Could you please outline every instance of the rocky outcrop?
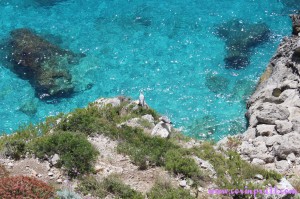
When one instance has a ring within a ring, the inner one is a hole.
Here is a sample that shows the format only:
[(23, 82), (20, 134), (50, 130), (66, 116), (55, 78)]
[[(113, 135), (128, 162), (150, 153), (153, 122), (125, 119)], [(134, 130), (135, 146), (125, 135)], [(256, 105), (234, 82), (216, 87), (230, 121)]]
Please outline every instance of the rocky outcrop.
[(295, 35), (298, 35), (299, 37), (300, 29), (300, 15), (291, 15), (292, 23), (292, 27), (293, 31), (291, 32)]
[(224, 59), (226, 68), (230, 68), (239, 69), (244, 67), (248, 65), (250, 61), (248, 60), (251, 55), (251, 49), (257, 46), (268, 39), (270, 31), (268, 27), (265, 23), (249, 24), (251, 23), (244, 22), (240, 19), (234, 19), (221, 24), (216, 30), (216, 34), (220, 37), (225, 40), (226, 48), (226, 56)]
[(44, 99), (55, 97), (67, 96), (73, 93), (75, 87), (72, 81), (72, 76), (69, 70), (70, 65), (75, 64), (81, 56), (73, 53), (71, 51), (65, 50), (49, 42), (32, 31), (24, 28), (22, 29), (17, 29), (11, 32), (11, 38), (10, 42), (11, 46), (10, 52), (12, 61), (14, 64), (14, 71), (23, 78), (28, 79), (35, 89), (39, 98)]
[(256, 90), (247, 103), (248, 110), (246, 114), (249, 122), (249, 127), (246, 133), (242, 135), (242, 143), (237, 149), (244, 159), (255, 164), (264, 165), (269, 168), (274, 169), (282, 173), (289, 172), (290, 169), (300, 164), (300, 72), (300, 56), (298, 52), (300, 39), (298, 27), (299, 21), (299, 16), (292, 15), (293, 25), (293, 37), (284, 38), (277, 51), (271, 60), (268, 67), (269, 73), (268, 77), (263, 79), (258, 86)]

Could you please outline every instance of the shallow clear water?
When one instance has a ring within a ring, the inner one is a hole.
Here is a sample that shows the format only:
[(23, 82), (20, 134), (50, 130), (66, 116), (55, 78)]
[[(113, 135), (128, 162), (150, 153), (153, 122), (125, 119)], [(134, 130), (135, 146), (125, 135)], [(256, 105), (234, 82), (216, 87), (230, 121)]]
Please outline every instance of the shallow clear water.
[[(27, 80), (21, 79), (5, 66), (5, 57), (0, 62), (0, 131), (10, 132), (25, 123), (41, 121), (47, 116), (70, 111), (76, 107), (83, 107), (88, 103), (100, 97), (109, 97), (119, 95), (125, 95), (137, 99), (140, 90), (144, 90), (146, 101), (149, 105), (161, 113), (169, 116), (177, 127), (184, 127), (186, 134), (198, 137), (199, 135), (208, 131), (214, 131), (214, 138), (243, 131), (247, 125), (244, 116), (245, 110), (245, 100), (251, 93), (282, 37), (290, 34), (290, 22), (288, 17), (289, 9), (277, 0), (208, 0), (164, 1), (154, 0), (150, 1), (134, 0), (123, 1), (109, 0), (64, 0), (48, 6), (38, 4), (33, 0), (0, 0), (0, 41), (5, 42), (9, 37), (9, 32), (16, 28), (26, 27), (34, 30), (48, 39), (54, 41), (64, 48), (70, 49), (75, 52), (82, 52), (87, 55), (78, 64), (70, 69), (78, 90), (72, 98), (61, 99), (56, 103), (47, 103), (35, 97), (34, 90)], [(271, 30), (271, 37), (267, 42), (255, 48), (250, 59), (251, 63), (246, 68), (238, 70), (225, 68), (223, 59), (226, 53), (224, 40), (216, 36), (215, 30), (218, 25), (234, 18), (239, 18), (250, 23), (266, 22)], [(227, 78), (226, 89), (219, 93), (215, 93), (208, 89), (206, 81), (212, 74), (217, 74)], [(37, 114), (29, 116), (20, 111), (21, 106), (33, 102), (38, 108)], [(83, 90), (90, 83), (95, 85), (89, 90)]]

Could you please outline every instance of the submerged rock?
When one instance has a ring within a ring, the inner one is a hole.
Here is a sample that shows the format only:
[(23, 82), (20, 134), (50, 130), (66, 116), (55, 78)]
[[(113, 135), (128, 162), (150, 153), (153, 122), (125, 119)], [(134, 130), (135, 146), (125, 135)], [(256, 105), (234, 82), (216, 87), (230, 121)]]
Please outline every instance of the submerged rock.
[(265, 23), (261, 23), (251, 24), (243, 21), (239, 19), (234, 19), (221, 24), (216, 31), (217, 35), (225, 40), (226, 46), (226, 56), (224, 59), (226, 68), (230, 68), (239, 69), (247, 66), (250, 62), (251, 49), (257, 46), (268, 39), (270, 31), (268, 27)]
[(33, 99), (34, 100), (27, 101), (23, 103), (19, 109), (20, 111), (29, 116), (34, 116), (36, 114), (37, 110), (37, 101)]
[(61, 2), (65, 1), (67, 0), (33, 0), (40, 6), (48, 7), (53, 6)]
[(229, 80), (226, 78), (222, 76), (217, 74), (212, 74), (210, 73), (206, 75), (205, 82), (206, 87), (211, 91), (215, 93), (221, 93), (227, 91), (228, 89)]
[(49, 42), (32, 31), (24, 28), (22, 29), (17, 29), (11, 32), (11, 58), (14, 64), (14, 72), (29, 80), (33, 87), (35, 87), (36, 93), (40, 99), (56, 97), (67, 96), (73, 93), (74, 89), (74, 85), (72, 81), (72, 76), (69, 71), (68, 67), (78, 61), (79, 56), (67, 50), (65, 50)]

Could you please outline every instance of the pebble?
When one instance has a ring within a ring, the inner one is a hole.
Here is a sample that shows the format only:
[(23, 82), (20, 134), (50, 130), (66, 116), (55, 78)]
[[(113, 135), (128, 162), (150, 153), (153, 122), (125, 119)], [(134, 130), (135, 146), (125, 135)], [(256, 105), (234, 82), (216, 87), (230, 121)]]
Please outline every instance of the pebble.
[(54, 175), (53, 172), (48, 172), (48, 176), (53, 176)]

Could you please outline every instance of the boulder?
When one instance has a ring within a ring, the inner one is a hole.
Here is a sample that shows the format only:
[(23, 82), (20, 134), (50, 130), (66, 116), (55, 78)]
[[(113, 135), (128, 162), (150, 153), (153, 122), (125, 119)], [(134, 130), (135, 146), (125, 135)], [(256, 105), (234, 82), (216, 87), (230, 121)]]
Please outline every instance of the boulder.
[(276, 169), (279, 171), (284, 172), (288, 170), (289, 168), (289, 166), (288, 161), (284, 160), (279, 161), (275, 162)]
[(171, 125), (163, 122), (159, 122), (153, 129), (151, 133), (152, 136), (158, 136), (164, 138), (168, 138), (170, 136), (171, 130)]
[(262, 125), (257, 125), (256, 130), (256, 135), (259, 136), (271, 136), (277, 134), (276, 130), (275, 129), (275, 125), (271, 125), (261, 124)]
[(282, 136), (280, 135), (274, 135), (270, 137), (268, 137), (268, 139), (266, 141), (266, 146), (269, 147), (270, 147), (279, 143)]
[(149, 123), (154, 125), (154, 119), (152, 115), (148, 114), (147, 115), (143, 115), (141, 118), (149, 122)]
[(58, 154), (54, 154), (50, 161), (51, 165), (56, 166), (54, 165), (58, 165), (57, 164), (60, 159), (59, 155)]
[(292, 33), (293, 35), (297, 35), (298, 36), (300, 32), (300, 15), (293, 14), (295, 15), (290, 15), (290, 17), (292, 20), (292, 30), (293, 28)]
[(276, 120), (275, 123), (277, 132), (282, 135), (286, 134), (292, 131), (293, 125), (292, 123), (288, 121)]
[(288, 119), (289, 115), (289, 112), (287, 108), (281, 105), (267, 102), (262, 104), (258, 107), (258, 112), (256, 116), (257, 119), (259, 123), (266, 124), (275, 124), (275, 121), (278, 120), (284, 120)]
[(55, 97), (67, 96), (73, 93), (74, 89), (74, 85), (72, 80), (72, 76), (69, 70), (70, 65), (76, 64), (81, 56), (75, 54), (70, 51), (62, 49), (46, 40), (29, 29), (22, 28), (11, 31), (11, 38), (10, 42), (11, 48), (11, 59), (14, 64), (14, 72), (24, 78), (28, 79), (35, 89), (37, 94), (41, 99)]
[(286, 159), (289, 154), (293, 153), (296, 155), (300, 153), (300, 134), (297, 132), (291, 132), (293, 133), (286, 134), (282, 136), (280, 140), (278, 140), (279, 145), (275, 147), (274, 146), (276, 156), (277, 156), (281, 159)]

